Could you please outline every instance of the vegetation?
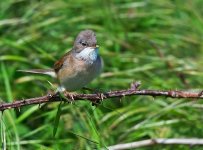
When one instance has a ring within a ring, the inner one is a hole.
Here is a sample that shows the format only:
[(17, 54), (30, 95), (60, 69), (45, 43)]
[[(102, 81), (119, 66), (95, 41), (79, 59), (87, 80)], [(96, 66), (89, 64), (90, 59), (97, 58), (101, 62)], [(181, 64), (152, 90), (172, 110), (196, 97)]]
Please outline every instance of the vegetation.
[[(108, 0), (84, 0), (57, 0), (0, 0), (0, 102), (10, 102), (17, 99), (29, 98), (43, 95), (52, 89), (52, 84), (57, 82), (49, 76), (35, 75), (17, 72), (18, 69), (45, 68), (52, 67), (55, 61), (71, 48), (75, 37), (82, 29), (93, 29), (96, 33), (105, 66), (102, 75), (88, 86), (103, 91), (126, 88), (134, 81), (142, 81), (141, 88), (169, 90), (174, 89), (197, 90), (203, 88), (203, 35), (203, 0), (189, 0), (185, 1), (175, 0), (155, 0), (151, 1), (147, 0), (138, 1), (130, 0)], [(41, 106), (30, 106), (2, 112), (0, 117), (1, 147), (11, 150), (27, 149), (31, 150), (42, 149), (50, 150), (73, 149), (98, 149), (117, 144), (152, 138), (202, 138), (203, 128), (202, 110), (203, 106), (202, 101), (182, 99), (173, 99), (161, 97), (133, 96), (120, 99), (111, 99), (104, 101), (98, 107), (92, 106), (90, 102), (81, 101), (72, 104), (54, 103)], [(157, 146), (141, 148), (140, 149), (187, 149), (191, 147), (178, 145), (180, 146)], [(60, 104), (61, 116), (59, 122), (57, 120), (57, 111)], [(53, 133), (57, 123), (58, 128), (54, 138)], [(200, 149), (201, 147), (196, 146), (192, 149)]]

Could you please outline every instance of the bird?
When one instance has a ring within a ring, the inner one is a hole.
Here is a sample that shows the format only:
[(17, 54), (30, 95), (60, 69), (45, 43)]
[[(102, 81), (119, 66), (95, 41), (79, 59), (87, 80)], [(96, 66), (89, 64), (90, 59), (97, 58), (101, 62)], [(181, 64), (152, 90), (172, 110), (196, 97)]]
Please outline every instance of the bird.
[(87, 29), (82, 31), (78, 34), (70, 51), (68, 52), (57, 61), (54, 63), (53, 68), (49, 69), (38, 69), (22, 70), (18, 70), (18, 71), (30, 73), (43, 74), (49, 75), (58, 79), (59, 83), (58, 91), (70, 91), (68, 92), (75, 91), (81, 89), (91, 82), (94, 79), (100, 75), (103, 69), (103, 61), (100, 55), (99, 54), (99, 46), (97, 45), (97, 41), (95, 32), (91, 30)]

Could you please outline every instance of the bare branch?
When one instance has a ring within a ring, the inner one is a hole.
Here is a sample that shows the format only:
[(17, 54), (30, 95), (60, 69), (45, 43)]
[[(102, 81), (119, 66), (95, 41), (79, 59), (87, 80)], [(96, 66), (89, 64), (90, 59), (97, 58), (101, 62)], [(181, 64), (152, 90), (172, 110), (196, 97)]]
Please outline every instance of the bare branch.
[(95, 103), (99, 100), (104, 100), (110, 98), (114, 98), (118, 97), (120, 98), (126, 96), (138, 95), (149, 96), (154, 96), (152, 97), (159, 96), (163, 96), (173, 98), (188, 98), (195, 99), (193, 98), (199, 99), (203, 99), (203, 90), (199, 92), (184, 91), (178, 90), (171, 90), (167, 91), (159, 90), (151, 90), (141, 89), (143, 90), (137, 89), (140, 84), (139, 82), (136, 82), (132, 84), (131, 85), (130, 89), (119, 90), (111, 91), (103, 93), (91, 94), (74, 94), (64, 93), (64, 96), (68, 99), (62, 98), (61, 98), (59, 94), (49, 94), (41, 97), (37, 97), (28, 99), (20, 100), (15, 100), (14, 102), (10, 103), (4, 103), (0, 104), (0, 111), (3, 111), (7, 109), (16, 108), (20, 108), (20, 107), (29, 105), (46, 103), (57, 102), (63, 100), (63, 101), (67, 101), (67, 99), (74, 100), (74, 101), (79, 100), (88, 100), (94, 103)]
[(203, 145), (203, 139), (176, 139), (174, 138), (170, 139), (166, 139), (162, 138), (160, 139), (151, 139), (140, 141), (129, 143), (115, 145), (107, 147), (108, 150), (121, 150), (137, 148), (146, 146), (157, 145), (157, 144), (164, 145)]

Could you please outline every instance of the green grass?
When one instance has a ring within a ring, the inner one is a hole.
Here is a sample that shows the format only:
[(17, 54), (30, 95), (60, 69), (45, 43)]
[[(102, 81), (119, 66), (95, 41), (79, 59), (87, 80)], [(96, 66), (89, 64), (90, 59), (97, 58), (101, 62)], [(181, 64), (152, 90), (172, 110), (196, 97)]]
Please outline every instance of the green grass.
[[(63, 0), (28, 0), (9, 0), (0, 2), (0, 102), (10, 102), (14, 100), (40, 96), (45, 94), (52, 88), (49, 82), (56, 83), (55, 79), (45, 76), (33, 75), (16, 72), (17, 69), (48, 68), (67, 51), (71, 49), (75, 37), (82, 29), (90, 29), (95, 30), (100, 48), (100, 53), (104, 60), (104, 71), (100, 77), (92, 82), (89, 87), (105, 91), (128, 88), (133, 81), (142, 81), (141, 88), (170, 90), (171, 89), (203, 89), (203, 67), (203, 13), (201, 0), (191, 0), (183, 1), (177, 0), (169, 1), (157, 0), (151, 1), (147, 0), (139, 1), (128, 0), (124, 1), (119, 0), (113, 1), (101, 0), (97, 1), (91, 0), (77, 0), (73, 1)], [(22, 149), (39, 150), (46, 149), (50, 150), (71, 149), (98, 149), (112, 145), (151, 138), (203, 138), (202, 102), (159, 97), (139, 96), (134, 96), (104, 101), (99, 107), (93, 107), (90, 102), (79, 102), (72, 104), (63, 104), (60, 111), (60, 119), (58, 123), (57, 112), (59, 103), (48, 104), (40, 106), (32, 106), (24, 107), (19, 110), (6, 110), (1, 117), (1, 146), (10, 150)], [(145, 147), (139, 149), (171, 149), (171, 146), (155, 146), (149, 148)], [(172, 149), (189, 149), (189, 146), (173, 146)], [(57, 123), (58, 125), (56, 135), (52, 136)], [(202, 147), (195, 147), (192, 149), (199, 149)], [(179, 78), (180, 73), (184, 78)]]

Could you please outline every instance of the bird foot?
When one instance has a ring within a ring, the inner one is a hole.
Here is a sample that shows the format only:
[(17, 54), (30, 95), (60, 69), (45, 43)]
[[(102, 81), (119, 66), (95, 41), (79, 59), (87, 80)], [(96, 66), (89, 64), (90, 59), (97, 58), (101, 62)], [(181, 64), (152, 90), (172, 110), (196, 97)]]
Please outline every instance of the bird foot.
[(65, 99), (68, 100), (66, 101), (71, 103), (71, 104), (75, 101), (74, 97), (75, 93), (66, 91), (63, 92)]

